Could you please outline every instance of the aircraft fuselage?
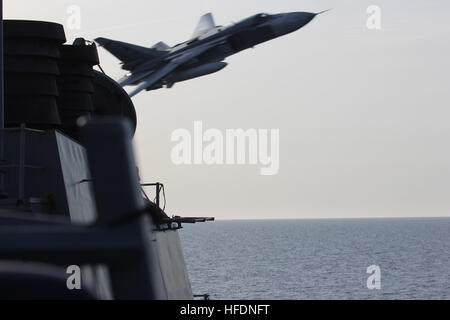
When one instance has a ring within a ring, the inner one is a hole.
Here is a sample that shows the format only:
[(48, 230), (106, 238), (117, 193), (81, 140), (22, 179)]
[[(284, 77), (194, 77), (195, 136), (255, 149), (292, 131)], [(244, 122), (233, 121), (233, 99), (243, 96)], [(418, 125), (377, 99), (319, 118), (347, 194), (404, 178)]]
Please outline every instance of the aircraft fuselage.
[[(114, 55), (123, 61), (123, 69), (130, 70), (131, 73), (119, 82), (123, 85), (138, 85), (137, 89), (132, 92), (131, 96), (143, 90), (151, 90), (158, 89), (164, 86), (172, 87), (174, 83), (191, 79), (218, 71), (226, 67), (225, 63), (217, 64), (232, 55), (265, 42), (293, 32), (308, 24), (317, 14), (305, 12), (295, 12), (272, 15), (266, 14), (258, 14), (226, 27), (214, 26), (211, 14), (203, 16), (193, 38), (170, 48), (166, 46), (163, 51), (156, 48), (144, 48), (108, 39), (100, 38), (95, 39)], [(136, 52), (135, 60), (128, 51)]]

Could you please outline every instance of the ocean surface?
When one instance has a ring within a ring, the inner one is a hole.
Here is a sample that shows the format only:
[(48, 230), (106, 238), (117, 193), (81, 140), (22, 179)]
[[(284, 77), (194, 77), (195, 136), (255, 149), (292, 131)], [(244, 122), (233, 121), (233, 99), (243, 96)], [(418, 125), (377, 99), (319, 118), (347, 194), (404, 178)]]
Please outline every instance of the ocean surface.
[[(242, 221), (220, 221), (190, 225), (185, 224), (180, 233), (189, 274), (194, 294), (210, 294), (212, 299), (281, 299), (285, 300), (312, 299), (450, 299), (450, 218), (426, 218), (422, 219), (373, 219)], [(372, 274), (367, 274), (367, 267), (377, 265), (380, 269), (380, 289), (368, 289), (367, 280)]]

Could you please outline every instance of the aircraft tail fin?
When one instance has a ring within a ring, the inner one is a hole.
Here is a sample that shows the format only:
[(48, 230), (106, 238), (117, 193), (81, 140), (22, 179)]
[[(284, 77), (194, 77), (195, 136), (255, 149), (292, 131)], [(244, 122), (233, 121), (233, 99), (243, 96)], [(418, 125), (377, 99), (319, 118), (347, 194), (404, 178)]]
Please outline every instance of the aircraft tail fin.
[(100, 37), (95, 39), (98, 44), (103, 47), (113, 55), (117, 58), (122, 61), (124, 65), (141, 60), (147, 60), (159, 58), (164, 52), (155, 48), (148, 48), (128, 43), (123, 42)]
[(207, 13), (201, 17), (197, 26), (192, 36), (194, 38), (195, 38), (201, 35), (214, 28), (215, 28), (215, 24), (214, 19), (212, 13)]

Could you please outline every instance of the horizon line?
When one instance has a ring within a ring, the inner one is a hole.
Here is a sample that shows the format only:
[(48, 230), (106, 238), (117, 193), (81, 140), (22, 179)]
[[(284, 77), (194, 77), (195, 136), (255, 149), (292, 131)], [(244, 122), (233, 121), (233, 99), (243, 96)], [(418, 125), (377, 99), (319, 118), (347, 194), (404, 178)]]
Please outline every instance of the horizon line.
[(287, 221), (300, 220), (357, 220), (355, 219), (362, 220), (389, 219), (441, 219), (450, 218), (450, 214), (449, 216), (412, 216), (380, 217), (329, 217), (307, 218), (258, 218), (254, 219), (248, 218), (229, 218), (221, 219), (215, 218), (215, 221), (278, 221), (283, 220)]

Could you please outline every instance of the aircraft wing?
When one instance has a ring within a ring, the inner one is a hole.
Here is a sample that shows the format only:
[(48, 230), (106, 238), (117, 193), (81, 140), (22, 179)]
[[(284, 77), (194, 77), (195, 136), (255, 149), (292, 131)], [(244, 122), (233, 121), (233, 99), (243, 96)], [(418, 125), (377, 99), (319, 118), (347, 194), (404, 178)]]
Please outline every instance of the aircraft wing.
[(178, 65), (174, 63), (170, 62), (169, 63), (151, 75), (151, 76), (144, 80), (144, 82), (139, 85), (136, 89), (129, 93), (129, 96), (132, 97), (134, 96), (143, 90), (146, 89), (160, 80), (178, 67)]
[(154, 73), (154, 70), (150, 70), (150, 71), (141, 72), (137, 73), (134, 73), (130, 75), (125, 76), (121, 79), (118, 81), (119, 85), (123, 87), (137, 82), (147, 77), (151, 74)]
[(155, 59), (159, 58), (165, 54), (165, 51), (160, 50), (161, 44), (159, 48), (147, 48), (132, 44), (100, 37), (95, 39), (98, 44), (103, 47), (121, 61), (125, 64), (131, 62), (139, 60), (144, 60)]
[(202, 45), (182, 53), (169, 61), (161, 68), (156, 70), (137, 87), (136, 89), (129, 93), (129, 96), (132, 97), (156, 83), (172, 72), (179, 67), (183, 65), (192, 59), (200, 55), (210, 49), (214, 47), (219, 43), (223, 41), (223, 39), (218, 39), (216, 41)]

